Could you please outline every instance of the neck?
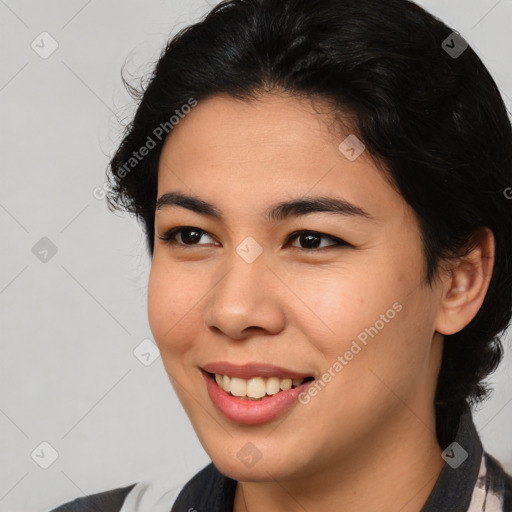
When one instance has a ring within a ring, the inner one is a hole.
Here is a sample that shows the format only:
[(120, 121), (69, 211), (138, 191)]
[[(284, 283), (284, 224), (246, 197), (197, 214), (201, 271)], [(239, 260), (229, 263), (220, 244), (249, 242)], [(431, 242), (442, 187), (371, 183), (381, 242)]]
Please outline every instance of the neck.
[(347, 512), (372, 512), (376, 510), (399, 510), (403, 512), (416, 512), (421, 509), (431, 492), (444, 465), (441, 455), (442, 451), (436, 437), (434, 409), (416, 414), (404, 406), (401, 413), (391, 421), (379, 427), (379, 435), (362, 443), (350, 455), (340, 454), (321, 465), (317, 465), (304, 477), (284, 481), (258, 482), (237, 482), (233, 512), (317, 512), (329, 509)]

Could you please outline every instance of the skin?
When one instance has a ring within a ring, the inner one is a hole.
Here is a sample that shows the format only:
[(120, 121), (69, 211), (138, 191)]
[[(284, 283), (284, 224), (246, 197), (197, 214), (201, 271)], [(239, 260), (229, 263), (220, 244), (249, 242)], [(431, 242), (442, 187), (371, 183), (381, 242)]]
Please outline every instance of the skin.
[[(238, 481), (233, 512), (342, 510), (346, 512), (383, 510), (418, 511), (427, 499), (444, 464), (435, 433), (434, 394), (441, 359), (443, 335), (457, 332), (470, 322), (482, 304), (489, 283), (494, 257), (494, 241), (491, 231), (483, 229), (476, 248), (465, 258), (451, 262), (430, 287), (424, 283), (425, 266), (419, 228), (414, 212), (388, 182), (366, 152), (351, 162), (337, 147), (349, 132), (336, 131), (330, 118), (309, 101), (279, 92), (262, 94), (257, 102), (246, 102), (219, 95), (200, 102), (171, 132), (161, 154), (158, 181), (158, 197), (169, 192), (192, 194), (215, 205), (225, 216), (223, 222), (178, 206), (165, 206), (155, 213), (155, 244), (148, 289), (148, 318), (167, 373), (204, 449), (221, 472)], [(209, 398), (200, 367), (215, 361), (273, 363), (320, 378), (366, 327), (372, 326), (398, 301), (402, 308), (307, 405), (297, 404), (273, 422), (256, 425), (239, 425), (221, 416)], [(268, 223), (261, 215), (272, 203), (314, 195), (343, 198), (367, 210), (375, 220), (322, 212)], [(158, 238), (175, 226), (193, 226), (206, 232), (195, 244), (186, 245), (178, 232), (173, 246)], [(247, 263), (235, 250), (248, 235), (254, 238), (264, 251), (253, 263)], [(298, 237), (286, 242), (291, 234), (302, 229), (323, 233), (322, 248), (314, 249)], [(236, 455), (250, 441), (262, 455), (255, 465), (248, 468)], [(346, 241), (349, 245), (335, 246), (329, 235)]]

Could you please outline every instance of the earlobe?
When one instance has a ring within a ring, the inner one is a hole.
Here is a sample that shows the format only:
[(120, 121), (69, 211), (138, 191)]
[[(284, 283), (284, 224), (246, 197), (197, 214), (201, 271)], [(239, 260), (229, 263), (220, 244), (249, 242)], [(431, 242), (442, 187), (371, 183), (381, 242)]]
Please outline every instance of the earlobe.
[(466, 255), (456, 260), (443, 281), (444, 285), (435, 330), (442, 334), (449, 335), (458, 332), (471, 322), (478, 312), (485, 298), (491, 278), (494, 265), (495, 245), (495, 239), (491, 230), (486, 227), (480, 227), (473, 235), (474, 245), (472, 250)]

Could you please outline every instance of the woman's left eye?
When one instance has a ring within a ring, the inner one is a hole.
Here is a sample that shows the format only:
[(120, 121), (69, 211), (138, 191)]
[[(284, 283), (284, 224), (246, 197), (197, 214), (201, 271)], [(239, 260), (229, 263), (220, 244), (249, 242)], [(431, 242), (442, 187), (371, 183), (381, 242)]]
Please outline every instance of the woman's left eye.
[[(300, 243), (306, 245), (306, 247), (296, 247), (302, 249), (315, 249), (336, 246), (346, 246), (350, 244), (341, 239), (318, 232), (314, 231), (303, 230), (293, 233), (287, 240), (288, 244), (292, 240), (299, 240)], [(329, 245), (322, 245), (321, 239), (333, 241), (333, 243)]]

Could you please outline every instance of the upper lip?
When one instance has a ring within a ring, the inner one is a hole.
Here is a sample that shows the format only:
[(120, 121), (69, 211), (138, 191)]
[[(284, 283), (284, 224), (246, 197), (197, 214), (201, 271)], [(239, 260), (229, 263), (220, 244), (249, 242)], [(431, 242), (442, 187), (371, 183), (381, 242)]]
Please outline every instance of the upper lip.
[(253, 377), (273, 377), (299, 379), (311, 377), (311, 374), (304, 373), (265, 363), (256, 362), (239, 365), (227, 362), (216, 362), (207, 364), (202, 367), (205, 372), (245, 379)]

